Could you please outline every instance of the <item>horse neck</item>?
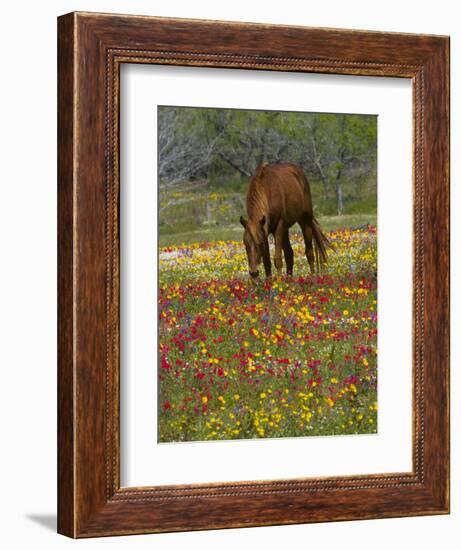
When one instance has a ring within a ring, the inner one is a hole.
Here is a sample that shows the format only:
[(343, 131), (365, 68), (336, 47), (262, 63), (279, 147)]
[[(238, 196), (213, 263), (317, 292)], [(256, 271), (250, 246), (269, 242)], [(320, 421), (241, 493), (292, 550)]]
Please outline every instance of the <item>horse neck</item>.
[(251, 182), (247, 197), (247, 213), (249, 219), (255, 222), (259, 222), (264, 215), (268, 221), (269, 217), (269, 206), (267, 196), (264, 188), (262, 184), (259, 180)]

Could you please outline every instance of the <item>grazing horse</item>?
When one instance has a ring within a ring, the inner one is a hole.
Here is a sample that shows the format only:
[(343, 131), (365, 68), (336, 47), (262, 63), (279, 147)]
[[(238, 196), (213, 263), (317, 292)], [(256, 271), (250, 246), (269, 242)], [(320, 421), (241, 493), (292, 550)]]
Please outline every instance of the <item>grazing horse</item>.
[(263, 260), (266, 277), (271, 277), (271, 264), (268, 239), (269, 234), (274, 235), (275, 247), (274, 262), (278, 275), (282, 274), (282, 249), (285, 257), (287, 274), (292, 276), (294, 257), (289, 238), (289, 228), (298, 223), (302, 231), (305, 243), (305, 253), (312, 273), (327, 260), (327, 248), (333, 248), (314, 217), (309, 183), (301, 167), (291, 163), (269, 164), (262, 162), (250, 180), (246, 200), (248, 220), (241, 217), (240, 221), (245, 230), (243, 239), (248, 258), (250, 276), (255, 279), (259, 276), (258, 267)]

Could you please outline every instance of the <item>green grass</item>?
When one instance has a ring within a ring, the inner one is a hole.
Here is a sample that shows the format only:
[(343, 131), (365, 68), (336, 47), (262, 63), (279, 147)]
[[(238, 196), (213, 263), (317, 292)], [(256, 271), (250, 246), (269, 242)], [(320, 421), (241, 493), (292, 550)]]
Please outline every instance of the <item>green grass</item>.
[[(164, 228), (160, 228), (160, 235), (159, 240), (160, 247), (172, 246), (182, 244), (189, 244), (197, 242), (210, 242), (234, 240), (241, 240), (243, 230), (241, 224), (237, 224), (222, 226), (206, 226), (198, 228), (193, 227), (188, 230), (183, 228), (183, 231), (167, 233)], [(362, 214), (364, 213), (338, 216), (325, 216), (319, 217), (319, 222), (323, 230), (328, 231), (335, 230), (339, 228), (353, 228), (363, 226), (367, 224), (376, 226), (377, 218), (376, 214)], [(291, 231), (295, 233), (300, 233), (298, 226), (294, 226)]]
[(194, 441), (377, 433), (377, 327), (376, 234), (374, 228), (360, 230), (331, 232), (330, 237), (335, 248), (321, 275), (309, 275), (301, 237), (292, 238), (295, 259), (295, 277), (283, 277), (254, 284), (248, 279), (246, 254), (241, 242), (197, 243), (163, 252), (160, 257), (159, 286), (159, 363), (158, 432), (159, 442)]

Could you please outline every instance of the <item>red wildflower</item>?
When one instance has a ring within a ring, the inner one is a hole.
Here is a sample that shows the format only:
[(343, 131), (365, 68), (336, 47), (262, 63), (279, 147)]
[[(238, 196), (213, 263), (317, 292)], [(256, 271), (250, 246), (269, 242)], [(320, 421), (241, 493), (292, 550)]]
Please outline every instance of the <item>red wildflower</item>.
[(164, 354), (161, 359), (161, 368), (165, 370), (167, 370), (171, 369), (171, 366), (169, 362), (168, 361), (167, 357)]

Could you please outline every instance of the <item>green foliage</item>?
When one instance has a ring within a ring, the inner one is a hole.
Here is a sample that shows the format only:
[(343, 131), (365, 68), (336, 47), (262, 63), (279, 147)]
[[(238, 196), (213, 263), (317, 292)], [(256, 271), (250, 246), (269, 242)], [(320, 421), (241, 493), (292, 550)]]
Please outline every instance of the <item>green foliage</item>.
[(302, 166), (310, 182), (316, 216), (329, 216), (340, 214), (376, 214), (376, 164), (377, 116), (363, 115), (200, 108), (158, 107), (159, 135), (160, 224), (163, 232), (185, 231), (211, 225), (226, 225), (235, 222), (245, 209), (245, 195), (249, 178), (261, 160), (272, 162), (289, 161)]

